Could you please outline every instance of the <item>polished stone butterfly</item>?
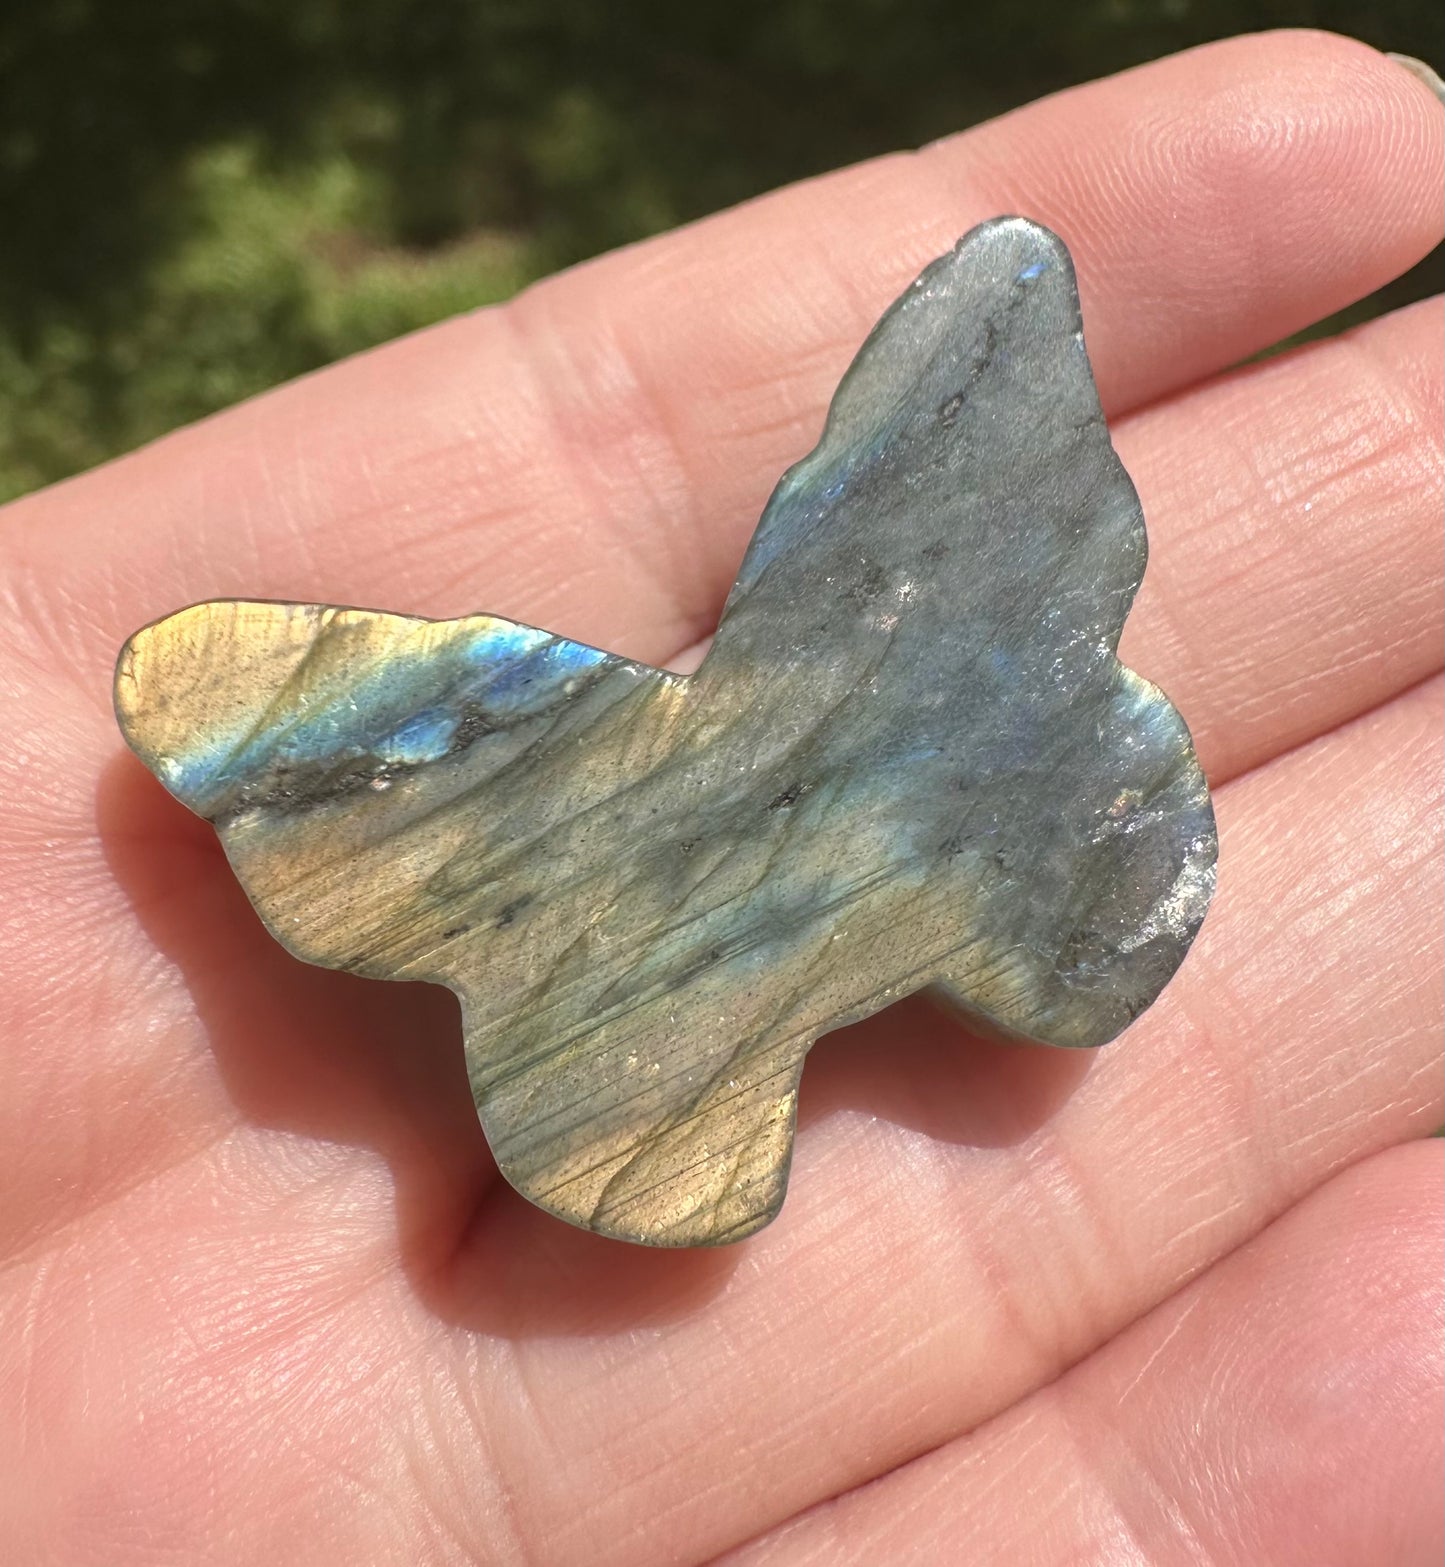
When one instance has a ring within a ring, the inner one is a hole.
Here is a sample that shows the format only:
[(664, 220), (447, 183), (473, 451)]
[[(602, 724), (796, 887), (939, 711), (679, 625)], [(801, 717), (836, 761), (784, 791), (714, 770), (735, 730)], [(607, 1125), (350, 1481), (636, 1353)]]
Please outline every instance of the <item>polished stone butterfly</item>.
[(202, 603), (137, 632), (120, 655), (115, 698), (126, 739), (174, 795), (215, 824), (238, 876), (272, 933), (301, 959), (366, 975), (441, 982), (462, 998), (469, 1080), (502, 1173), (530, 1200), (574, 1223), (631, 1241), (670, 1246), (736, 1241), (769, 1221), (784, 1199), (802, 1060), (817, 1036), (916, 991), (932, 992), (978, 1028), (1020, 1040), (1095, 1047), (1120, 1032), (1158, 994), (1187, 951), (1212, 893), (1216, 844), (1209, 795), (1181, 718), (1159, 691), (1116, 661), (1117, 640), (1146, 561), (1142, 510), (1109, 439), (1084, 347), (1073, 265), (1057, 236), (1012, 217), (982, 224), (922, 274), (882, 318), (841, 383), (819, 445), (781, 478), (751, 542), (708, 656), (684, 677), (487, 614), (440, 622), (347, 607), (239, 601)]

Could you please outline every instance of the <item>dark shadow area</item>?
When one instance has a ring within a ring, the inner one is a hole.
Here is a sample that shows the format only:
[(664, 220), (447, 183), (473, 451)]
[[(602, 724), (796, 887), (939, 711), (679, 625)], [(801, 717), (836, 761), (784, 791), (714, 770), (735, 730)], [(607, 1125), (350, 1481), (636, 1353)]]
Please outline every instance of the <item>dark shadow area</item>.
[[(245, 1118), (264, 1127), (377, 1151), (394, 1180), (399, 1259), (419, 1297), (444, 1320), (474, 1331), (511, 1337), (602, 1334), (686, 1316), (703, 1308), (728, 1281), (742, 1249), (650, 1250), (585, 1233), (534, 1208), (498, 1175), (475, 1114), (463, 1062), (457, 1002), (449, 992), (432, 986), (367, 980), (301, 963), (271, 938), (245, 897), (210, 826), (178, 805), (129, 754), (118, 757), (103, 773), (96, 813), (109, 864), (156, 945), (184, 974), (227, 1091)], [(977, 1038), (922, 996), (821, 1040), (805, 1071), (799, 1131), (838, 1111), (859, 1110), (952, 1143), (996, 1147), (1022, 1140), (1058, 1110), (1088, 1069), (1088, 1054), (996, 1043)]]

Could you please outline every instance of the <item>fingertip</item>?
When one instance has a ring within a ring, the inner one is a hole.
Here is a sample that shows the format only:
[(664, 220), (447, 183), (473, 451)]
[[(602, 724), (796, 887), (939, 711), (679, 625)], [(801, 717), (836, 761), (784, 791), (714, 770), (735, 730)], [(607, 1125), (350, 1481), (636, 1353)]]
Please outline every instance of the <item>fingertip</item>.
[(1445, 80), (1427, 63), (1415, 57), (1400, 53), (1388, 52), (1386, 58), (1403, 69), (1415, 79), (1421, 83), (1434, 99), (1445, 105)]
[(1117, 410), (1151, 400), (1199, 366), (1202, 339), (1214, 366), (1240, 359), (1373, 291), (1427, 255), (1445, 228), (1440, 199), (1445, 120), (1416, 80), (1377, 50), (1340, 34), (1283, 30), (1228, 39), (1149, 63), (994, 122), (936, 151), (967, 189), (1004, 189), (1024, 211), (1059, 231), (1076, 255), (1090, 343), (1106, 407)]

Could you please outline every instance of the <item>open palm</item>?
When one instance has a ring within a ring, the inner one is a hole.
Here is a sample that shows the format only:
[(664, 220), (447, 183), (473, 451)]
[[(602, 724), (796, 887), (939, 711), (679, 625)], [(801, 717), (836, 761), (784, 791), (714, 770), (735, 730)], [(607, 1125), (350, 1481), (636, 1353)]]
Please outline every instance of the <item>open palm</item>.
[[(1439, 240), (1442, 113), (1400, 67), (1339, 38), (1279, 35), (1218, 45), (1049, 100), (941, 145), (826, 178), (575, 271), (517, 299), (331, 370), (8, 510), (0, 527), (0, 1537), (16, 1563), (533, 1563), (639, 1567), (652, 1563), (1430, 1563), (1440, 1559), (1439, 1143), (1413, 1141), (1440, 1121), (1437, 922), (1441, 368), (1438, 300), (1242, 371), (1228, 367), (1389, 280)], [(835, 380), (885, 303), (972, 223), (1007, 210), (1042, 219), (1074, 250), (1101, 393), (1148, 515), (1155, 554), (1122, 653), (1178, 702), (1219, 794), (1221, 893), (1194, 953), (1160, 1003), (1099, 1057), (979, 1043), (916, 1002), (825, 1040), (805, 1074), (791, 1196), (775, 1226), (736, 1248), (658, 1254), (582, 1234), (529, 1207), (497, 1178), (471, 1108), (450, 997), (303, 968), (264, 935), (214, 842), (123, 750), (109, 712), (110, 661), (128, 631), (183, 604), (221, 595), (344, 602), (443, 616), (484, 608), (660, 664), (706, 636), (772, 480), (811, 445)]]

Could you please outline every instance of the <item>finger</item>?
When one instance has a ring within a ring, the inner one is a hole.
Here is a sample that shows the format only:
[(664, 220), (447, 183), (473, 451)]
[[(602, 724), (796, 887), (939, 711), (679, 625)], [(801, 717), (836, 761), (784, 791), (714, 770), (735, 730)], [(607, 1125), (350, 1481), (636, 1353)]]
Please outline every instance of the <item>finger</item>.
[[(1441, 1112), (1437, 890), (1440, 692), (1420, 692), (1221, 791), (1223, 890), (1195, 951), (1161, 1001), (1078, 1082), (1079, 1057), (972, 1044), (964, 1051), (945, 1027), (909, 1038), (897, 1009), (820, 1046), (803, 1077), (803, 1114), (789, 1199), (779, 1220), (746, 1249), (711, 1311), (612, 1343), (600, 1367), (586, 1345), (610, 1294), (586, 1244), (569, 1244), (548, 1219), (497, 1187), (451, 1285), (451, 1312), (466, 1326), (488, 1320), (475, 1303), (496, 1291), (525, 1323), (530, 1299), (577, 1299), (572, 1340), (554, 1334), (514, 1346), (528, 1405), (514, 1411), (505, 1379), (495, 1385), (510, 1438), (499, 1462), (543, 1560), (569, 1560), (594, 1540), (627, 1542), (590, 1560), (640, 1563), (735, 1545), (748, 1516), (760, 1530), (967, 1430), (1052, 1378), (1250, 1235), (1346, 1162), (1438, 1124)], [(629, 1255), (609, 1257), (611, 1290), (621, 1289), (631, 1265)]]
[[(1120, 422), (1115, 439), (1137, 483), (1158, 547), (1125, 631), (1122, 658), (1163, 686), (1188, 717), (1196, 749), (1211, 780), (1220, 783), (1367, 710), (1434, 673), (1441, 666), (1441, 424), (1442, 420), (1441, 301), (1435, 298), (1331, 340), (1215, 380)], [(684, 674), (702, 662), (706, 639), (670, 662)]]
[(1202, 1561), (1312, 1567), (1321, 1562), (1389, 1562), (1401, 1567), (1439, 1563), (1445, 1543), (1438, 1477), (1443, 1456), (1438, 1242), (1442, 1147), (1437, 1141), (1397, 1148), (1337, 1176), (1257, 1237), (1061, 1379), (972, 1434), (817, 1509), (726, 1559), (726, 1567), (845, 1567), (851, 1563), (934, 1563), (953, 1560), (964, 1537), (970, 1562), (1052, 1564), (1123, 1560), (1184, 1567)]
[(1125, 422), (1118, 432), (1119, 449), (1141, 492), (1155, 545), (1143, 587), (1126, 627), (1120, 655), (1163, 687), (1185, 714), (1210, 780), (1225, 781), (1364, 712), (1440, 669), (1442, 644), (1441, 449), (1442, 414), (1441, 302), (1436, 299), (1399, 312), (1338, 338), (1217, 380)]
[(1212, 372), (1388, 280), (1437, 241), (1442, 115), (1418, 80), (1371, 50), (1339, 38), (1293, 32), (1216, 44), (1043, 102), (908, 159), (888, 159), (796, 188), (565, 275), (500, 310), (466, 318), (308, 380), (13, 510), (5, 528), (6, 571), (24, 616), (95, 686), (120, 640), (137, 625), (197, 598), (233, 595), (366, 603), (437, 614), (489, 608), (642, 658), (663, 659), (710, 628), (745, 540), (778, 473), (811, 445), (836, 380), (877, 315), (919, 269), (975, 221), (1018, 207), (1058, 227), (1078, 256), (1089, 337), (1107, 403), (1115, 413)]

